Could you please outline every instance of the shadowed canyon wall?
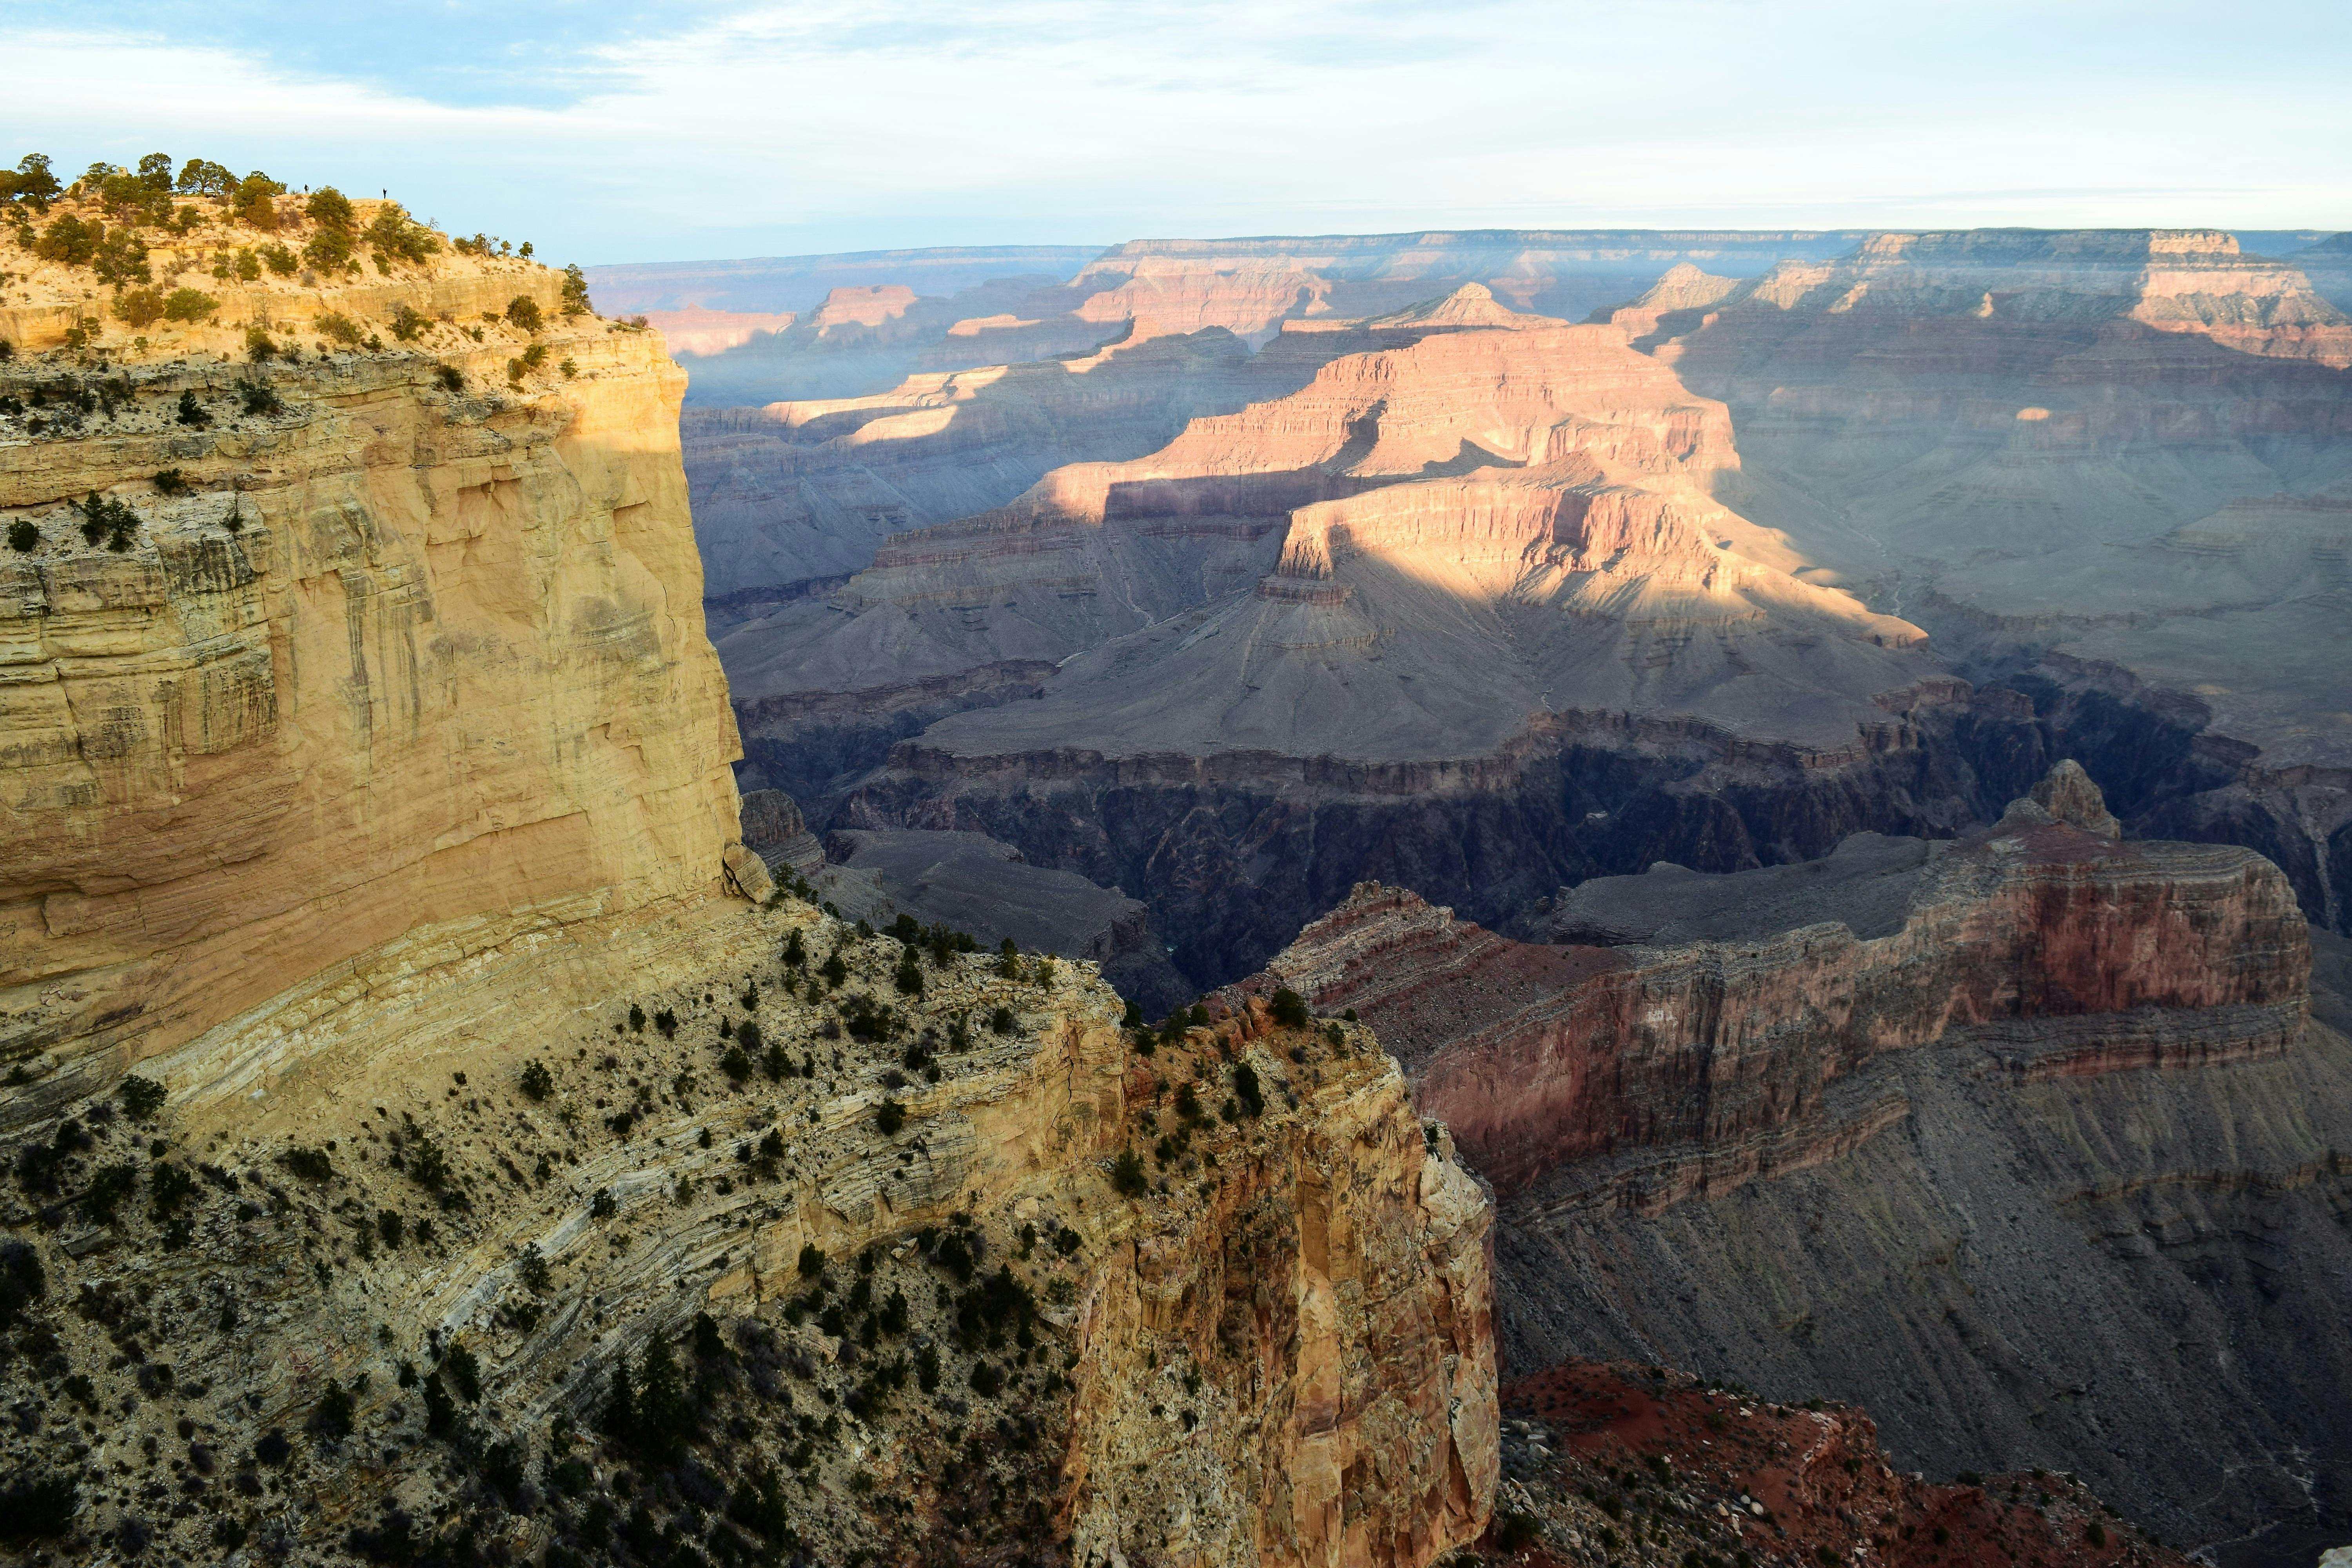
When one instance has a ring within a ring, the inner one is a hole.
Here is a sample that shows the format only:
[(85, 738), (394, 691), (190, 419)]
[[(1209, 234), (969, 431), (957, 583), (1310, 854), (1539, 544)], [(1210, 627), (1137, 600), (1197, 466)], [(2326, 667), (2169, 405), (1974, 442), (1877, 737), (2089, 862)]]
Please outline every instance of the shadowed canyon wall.
[[(1584, 883), (1558, 900), (1560, 929), (1630, 946), (1512, 942), (1400, 890), (1367, 886), (1307, 931), (1247, 988), (1295, 987), (1320, 1011), (1354, 1010), (1406, 1063), (1419, 1096), (1500, 1191), (1499, 1310), (1506, 1368), (1524, 1373), (1570, 1354), (1654, 1359), (1790, 1398), (1814, 1387), (1868, 1402), (1899, 1460), (1936, 1471), (2035, 1464), (2075, 1472), (2169, 1538), (2215, 1545), (2341, 1516), (2352, 1464), (2327, 1415), (2352, 1373), (2328, 1321), (2327, 1281), (2346, 1260), (2352, 1042), (2311, 1014), (2312, 942), (2283, 875), (2240, 847), (2123, 841), (2095, 792), (2069, 763), (1993, 826), (1950, 844), (1862, 837), (1823, 860), (1716, 878), (1672, 868)], [(2252, 1541), (2232, 1560), (2273, 1561)]]

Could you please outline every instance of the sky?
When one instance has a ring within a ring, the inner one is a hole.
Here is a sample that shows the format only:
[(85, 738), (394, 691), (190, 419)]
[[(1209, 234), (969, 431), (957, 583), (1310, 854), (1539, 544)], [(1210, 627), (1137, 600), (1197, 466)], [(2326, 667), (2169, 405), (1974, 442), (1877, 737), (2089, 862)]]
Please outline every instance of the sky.
[(331, 6), (306, 0), (0, 1), (10, 56), (0, 155), (47, 152), (62, 172), (159, 151), (370, 195), (383, 188), (448, 229), (533, 240), (543, 258), (597, 264), (955, 245), (1111, 243), (1123, 238), (1475, 227), (1917, 227), (1992, 224), (2352, 229), (2352, 4), (2210, 0), (1664, 0), (1638, 4), (1560, 0), (1189, 0), (747, 4), (691, 0), (659, 5), (543, 0)]

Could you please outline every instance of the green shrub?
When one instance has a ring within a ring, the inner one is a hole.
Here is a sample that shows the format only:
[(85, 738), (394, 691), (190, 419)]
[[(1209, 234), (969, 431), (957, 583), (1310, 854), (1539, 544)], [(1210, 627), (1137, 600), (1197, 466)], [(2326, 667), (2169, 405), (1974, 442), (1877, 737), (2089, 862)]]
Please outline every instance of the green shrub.
[(1506, 1555), (1515, 1555), (1536, 1544), (1542, 1539), (1543, 1531), (1539, 1520), (1532, 1514), (1517, 1510), (1505, 1513), (1496, 1525), (1495, 1537), (1496, 1548)]
[(158, 1218), (170, 1218), (196, 1195), (196, 1182), (185, 1168), (176, 1164), (159, 1163), (150, 1167), (151, 1201)]
[(152, 280), (147, 247), (128, 226), (117, 226), (98, 245), (90, 262), (94, 273), (101, 282), (121, 286), (134, 283), (145, 284)]
[(20, 553), (27, 553), (37, 548), (41, 541), (41, 533), (37, 526), (26, 520), (20, 519), (10, 521), (7, 537), (10, 547)]
[(277, 1155), (278, 1162), (301, 1179), (315, 1183), (325, 1182), (332, 1173), (331, 1159), (326, 1152), (320, 1149), (293, 1146)]
[(162, 292), (152, 288), (138, 288), (122, 290), (116, 295), (112, 302), (112, 313), (119, 320), (135, 329), (147, 327), (164, 316), (165, 301)]
[(429, 229), (414, 220), (398, 203), (389, 203), (380, 209), (362, 236), (375, 249), (380, 262), (386, 257), (413, 263), (420, 263), (441, 249), (440, 239)]
[(125, 1078), (118, 1087), (117, 1097), (126, 1111), (133, 1121), (143, 1121), (152, 1118), (164, 1104), (166, 1092), (163, 1085), (142, 1076), (132, 1075)]
[(304, 215), (321, 228), (348, 234), (355, 225), (355, 214), (351, 202), (333, 186), (321, 187), (310, 196), (304, 206)]
[(1234, 1071), (1234, 1080), (1236, 1096), (1244, 1115), (1254, 1118), (1263, 1113), (1265, 1104), (1261, 1086), (1255, 1069), (1246, 1062), (1236, 1063)]
[(237, 220), (266, 232), (275, 232), (281, 223), (273, 198), (284, 194), (286, 186), (258, 171), (253, 171), (239, 182), (231, 199), (232, 216)]
[(167, 496), (176, 496), (188, 493), (190, 489), (181, 469), (174, 468), (158, 471), (152, 479), (159, 493)]
[(884, 1136), (895, 1136), (904, 1126), (908, 1118), (906, 1107), (895, 1099), (885, 1097), (877, 1110), (877, 1126)]
[(135, 1167), (127, 1161), (102, 1167), (94, 1173), (81, 1200), (86, 1215), (95, 1222), (110, 1222), (122, 1200), (130, 1196), (136, 1187)]
[(506, 319), (509, 323), (529, 332), (535, 333), (542, 330), (544, 322), (542, 313), (535, 301), (528, 296), (518, 296), (511, 300), (505, 313)]
[(357, 348), (362, 341), (362, 334), (358, 324), (348, 317), (338, 312), (329, 311), (320, 316), (313, 324), (321, 336), (347, 347)]
[(1304, 999), (1295, 991), (1286, 987), (1276, 991), (1270, 1000), (1272, 1016), (1278, 1026), (1288, 1027), (1302, 1027), (1308, 1022), (1308, 1012)]
[(183, 426), (199, 428), (209, 426), (212, 422), (211, 415), (202, 407), (193, 389), (184, 389), (178, 399), (175, 418), (177, 423)]
[(554, 1084), (551, 1073), (542, 1062), (534, 1059), (521, 1071), (520, 1086), (523, 1093), (533, 1101), (543, 1101), (553, 1093)]
[(440, 1368), (457, 1394), (468, 1403), (478, 1403), (481, 1394), (478, 1362), (474, 1353), (463, 1344), (454, 1344), (445, 1352)]
[(355, 1408), (352, 1392), (330, 1377), (325, 1393), (309, 1420), (309, 1428), (312, 1434), (327, 1441), (339, 1442), (350, 1436), (355, 1428)]
[(592, 309), (584, 272), (576, 263), (564, 268), (560, 308), (565, 316), (573, 316), (590, 312)]
[(431, 320), (406, 302), (401, 302), (395, 309), (390, 323), (391, 329), (396, 340), (405, 342), (414, 341), (431, 326)]
[(1139, 1198), (1149, 1190), (1149, 1180), (1140, 1159), (1131, 1148), (1121, 1152), (1114, 1162), (1110, 1174), (1111, 1184), (1116, 1192), (1131, 1198)]
[(201, 289), (172, 289), (163, 300), (163, 317), (169, 322), (204, 322), (221, 308), (221, 302)]
[(434, 377), (443, 391), (453, 395), (461, 392), (465, 385), (465, 379), (462, 372), (451, 365), (443, 363), (436, 365)]
[(89, 266), (106, 233), (104, 223), (94, 221), (88, 223), (69, 214), (60, 216), (41, 234), (33, 249), (37, 257), (71, 266)]
[(292, 276), (298, 266), (296, 255), (282, 243), (272, 243), (259, 247), (257, 257), (272, 273), (281, 276)]
[(750, 1078), (753, 1070), (753, 1062), (740, 1044), (731, 1046), (720, 1058), (720, 1068), (730, 1079), (739, 1084)]

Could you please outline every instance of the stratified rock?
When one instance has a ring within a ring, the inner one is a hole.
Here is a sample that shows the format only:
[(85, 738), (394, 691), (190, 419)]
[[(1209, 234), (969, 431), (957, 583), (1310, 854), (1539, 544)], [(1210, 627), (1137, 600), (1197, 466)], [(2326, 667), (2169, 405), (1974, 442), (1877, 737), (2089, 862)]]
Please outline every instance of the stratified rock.
[[(701, 586), (673, 430), (683, 381), (653, 336), (562, 311), (562, 275), (515, 258), (442, 252), (426, 264), (320, 285), (297, 278), (225, 285), (212, 322), (130, 333), (107, 323), (110, 412), (8, 421), (0, 511), (39, 529), (39, 547), (0, 563), (0, 1057), (47, 1056), (85, 1089), (275, 999), (305, 978), (440, 926), (465, 952), (586, 922), (613, 935), (639, 919), (694, 920), (720, 894), (721, 848), (736, 837), (734, 729), (700, 615)], [(23, 351), (0, 374), (18, 392), (81, 374), (31, 353), (47, 346), (29, 305), (6, 306), (0, 328)], [(232, 365), (247, 337), (230, 320), (269, 321), (288, 349), (268, 362)], [(365, 329), (390, 348), (310, 353), (302, 339)], [(92, 495), (134, 521), (116, 540), (83, 529)], [(74, 288), (71, 268), (26, 260), (34, 291)], [(394, 335), (401, 310), (420, 321), (413, 347)]]
[(1811, 580), (1846, 584), (1928, 629), (1947, 656), (2032, 690), (2054, 754), (2075, 753), (2108, 783), (2116, 812), (2143, 836), (2244, 843), (2280, 864), (2315, 921), (2345, 930), (2352, 917), (2352, 722), (2336, 694), (2348, 649), (2341, 605), (2352, 528), (2344, 456), (2352, 429), (2352, 322), (2319, 285), (2336, 250), (2317, 247), (2281, 260), (2244, 253), (2229, 234), (2208, 230), (1976, 230), (1880, 234), (1836, 259), (1785, 260), (1701, 305), (1668, 285), (1614, 316), (1694, 388), (1730, 405), (1745, 462), (1719, 499), (1780, 533), (1812, 563)]
[[(1447, 1122), (1482, 1171), (1507, 1195), (1543, 1185), (1559, 1205), (1578, 1184), (1560, 1176), (1584, 1162), (1596, 1177), (1577, 1200), (1660, 1209), (1688, 1195), (1719, 1195), (1760, 1173), (1810, 1161), (1843, 1135), (1822, 1121), (1831, 1086), (1880, 1052), (1916, 1047), (1971, 1028), (2010, 1071), (2029, 1078), (2233, 1060), (2285, 1052), (2308, 1020), (2308, 929), (2275, 867), (2235, 847), (2121, 843), (2022, 801), (1993, 828), (1956, 844), (1927, 845), (1893, 876), (1909, 895), (1899, 929), (1865, 940), (1841, 923), (1780, 925), (1795, 867), (1715, 879), (1706, 897), (1743, 929), (1682, 946), (1551, 950), (1507, 942), (1396, 890), (1367, 885), (1277, 958), (1251, 990), (1286, 984), (1327, 1010), (1350, 1005), (1372, 1019), (1412, 1068), (1423, 1103)], [(2036, 792), (2093, 824), (2110, 826), (2095, 784), (2068, 763)], [(1624, 1147), (1691, 1149), (1690, 1163), (1599, 1173)], [(1564, 918), (1590, 931), (1612, 895), (1608, 880), (1577, 889)], [(1652, 872), (1635, 891), (1671, 898), (1684, 878)], [(2087, 1019), (2098, 1022), (2021, 1035), (2009, 1025)]]
[[(828, 1556), (926, 1564), (1154, 1555), (1181, 1542), (1198, 1562), (1427, 1565), (1483, 1529), (1494, 1485), (1494, 1347), (1486, 1195), (1368, 1036), (1274, 1026), (1262, 1008), (1133, 1055), (1118, 998), (1089, 963), (902, 944), (777, 894), (759, 848), (795, 848), (791, 803), (761, 798), (740, 842), (729, 710), (708, 641), (673, 429), (681, 379), (650, 333), (578, 312), (558, 276), (383, 215), (404, 239), (337, 274), (225, 290), (239, 324), (155, 328), (145, 347), (101, 327), (110, 372), (85, 408), (79, 364), (35, 356), (79, 324), (80, 276), (37, 260), (0, 324), (29, 351), (0, 363), (48, 413), (7, 419), (0, 505), (39, 529), (0, 569), (0, 1132), (1, 1378), (39, 1380), (0, 1427), (8, 1542), (61, 1561), (511, 1562)], [(329, 241), (287, 196), (261, 218), (305, 250)], [(195, 196), (207, 237), (237, 217)]]
[[(1562, 891), (1555, 929), (1604, 947), (1513, 942), (1396, 888), (1361, 887), (1247, 986), (1295, 988), (1320, 1012), (1350, 1011), (1373, 1026), (1499, 1194), (1498, 1302), (1506, 1366), (1528, 1371), (1580, 1352), (1661, 1360), (1794, 1400), (1825, 1390), (1872, 1404), (1902, 1462), (1938, 1470), (2038, 1466), (2075, 1472), (2168, 1538), (2211, 1542), (2304, 1516), (2314, 1476), (2329, 1499), (2352, 1487), (2352, 1447), (2304, 1440), (2352, 1390), (2329, 1283), (2352, 1259), (2340, 1223), (2340, 1150), (2352, 1142), (2352, 1043), (2326, 1021), (2352, 1012), (2309, 991), (2315, 945), (2336, 975), (2341, 942), (2309, 933), (2278, 868), (2237, 847), (2119, 840), (2090, 779), (2066, 764), (1987, 828), (1951, 842), (1861, 837), (1824, 860), (1711, 877), (1668, 864)], [(2226, 1359), (2177, 1353), (2187, 1340), (2242, 1347)]]

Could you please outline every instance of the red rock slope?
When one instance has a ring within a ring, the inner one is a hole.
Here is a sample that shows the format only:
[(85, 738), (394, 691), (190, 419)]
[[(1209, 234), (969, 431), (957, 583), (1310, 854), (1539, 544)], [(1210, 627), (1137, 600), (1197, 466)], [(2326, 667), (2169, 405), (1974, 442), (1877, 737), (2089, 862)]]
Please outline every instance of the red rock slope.
[(1895, 1470), (1879, 1447), (1875, 1425), (1861, 1411), (1841, 1405), (1783, 1405), (1664, 1369), (1575, 1360), (1517, 1381), (1504, 1389), (1505, 1480), (1486, 1548), (1529, 1568), (1558, 1568), (1610, 1562), (1764, 1564), (1799, 1568), (1878, 1564), (1886, 1568), (2150, 1567), (2187, 1561), (2133, 1528), (2072, 1478), (2042, 1471), (1937, 1484)]
[(2068, 763), (1990, 830), (1933, 852), (1921, 864), (1901, 930), (1865, 941), (1842, 924), (1812, 924), (1766, 939), (1622, 949), (1556, 948), (1507, 942), (1398, 890), (1366, 885), (1276, 959), (1251, 988), (1289, 984), (1322, 1011), (1356, 1010), (1408, 1056), (1423, 1110), (1440, 1118), (1507, 1196), (1562, 1166), (1645, 1148), (1677, 1145), (1688, 1157), (1611, 1179), (1613, 1194), (1647, 1211), (1832, 1156), (1903, 1117), (1900, 1100), (1833, 1121), (1823, 1114), (1830, 1085), (1879, 1052), (1928, 1044), (1960, 1027), (1984, 1030), (2013, 1073), (2026, 1079), (2284, 1052), (2307, 1017), (2310, 940), (2289, 886), (2271, 863), (2240, 847), (2121, 842), (2082, 770)]

